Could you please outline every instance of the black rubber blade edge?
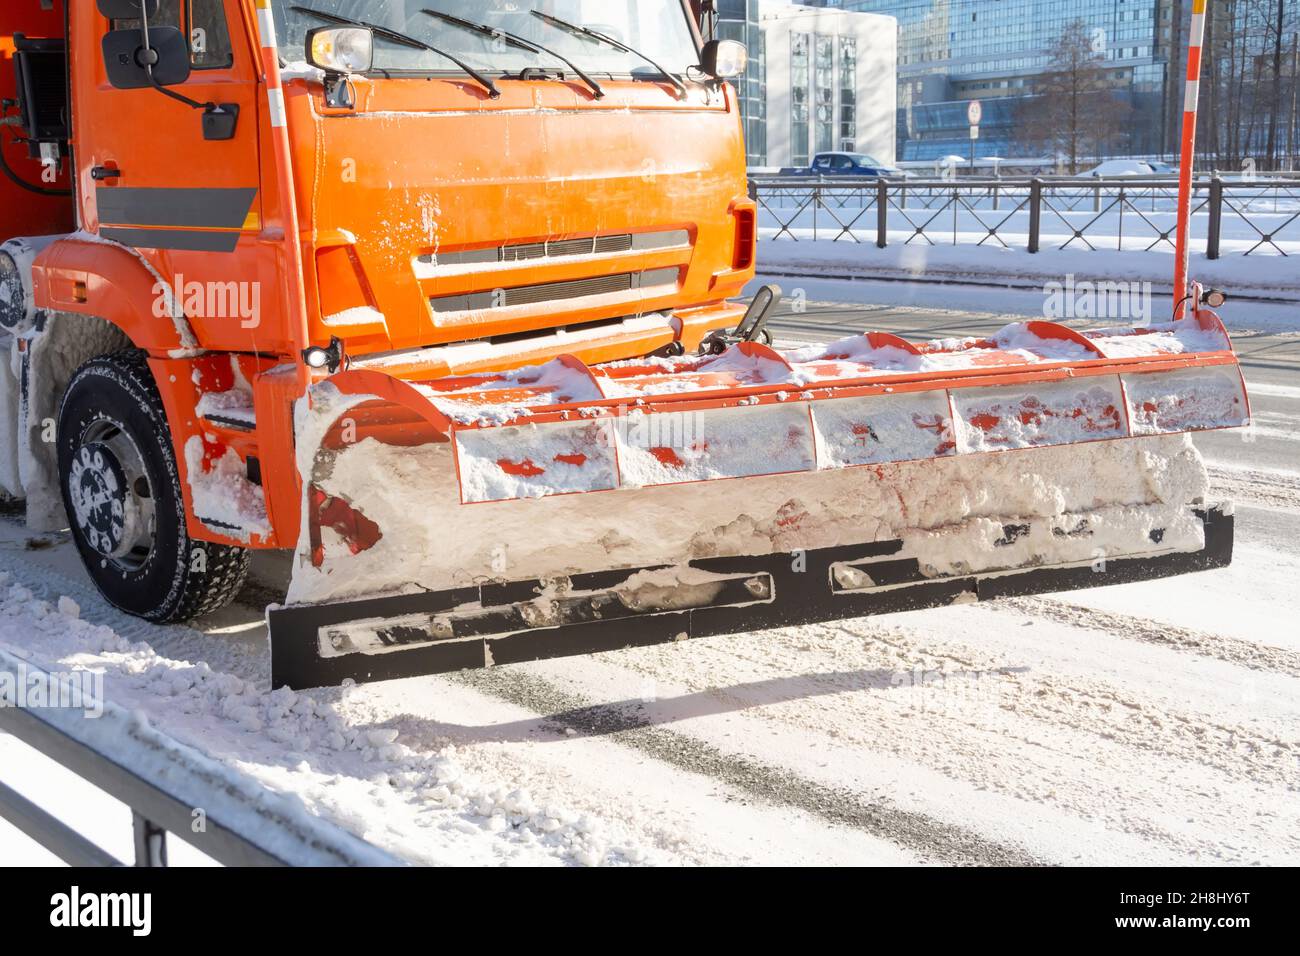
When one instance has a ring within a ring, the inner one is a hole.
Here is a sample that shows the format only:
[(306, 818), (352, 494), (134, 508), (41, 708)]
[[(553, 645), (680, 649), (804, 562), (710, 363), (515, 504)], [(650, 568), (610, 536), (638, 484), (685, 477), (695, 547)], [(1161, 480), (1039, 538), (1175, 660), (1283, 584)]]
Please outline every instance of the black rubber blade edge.
[[(932, 580), (918, 579), (882, 589), (860, 592), (835, 592), (830, 568), (835, 564), (878, 560), (901, 551), (903, 543), (895, 541), (803, 552), (693, 561), (690, 566), (721, 574), (769, 574), (773, 580), (775, 600), (735, 606), (713, 607), (521, 631), (516, 633), (446, 641), (377, 653), (324, 658), (318, 651), (321, 627), (444, 612), (470, 604), (492, 605), (507, 595), (514, 600), (528, 600), (540, 582), (522, 582), (334, 604), (275, 608), (268, 612), (273, 686), (300, 689), (337, 685), (348, 679), (365, 683), (586, 654), (709, 636), (749, 632), (1008, 597), (1091, 588), (1173, 576), (1228, 566), (1233, 558), (1234, 521), (1229, 511), (1221, 507), (1195, 511), (1205, 528), (1205, 547), (1201, 551), (1109, 558), (1103, 566), (1040, 567)], [(589, 582), (628, 578), (638, 568), (585, 575)]]

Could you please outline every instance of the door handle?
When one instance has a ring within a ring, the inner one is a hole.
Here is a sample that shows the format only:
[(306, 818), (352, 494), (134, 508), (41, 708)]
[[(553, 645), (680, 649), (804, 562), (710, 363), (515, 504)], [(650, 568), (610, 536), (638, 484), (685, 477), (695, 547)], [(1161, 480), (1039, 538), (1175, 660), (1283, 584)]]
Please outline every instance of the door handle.
[(99, 181), (119, 178), (123, 175), (121, 169), (103, 166), (94, 166), (91, 171), (92, 180)]

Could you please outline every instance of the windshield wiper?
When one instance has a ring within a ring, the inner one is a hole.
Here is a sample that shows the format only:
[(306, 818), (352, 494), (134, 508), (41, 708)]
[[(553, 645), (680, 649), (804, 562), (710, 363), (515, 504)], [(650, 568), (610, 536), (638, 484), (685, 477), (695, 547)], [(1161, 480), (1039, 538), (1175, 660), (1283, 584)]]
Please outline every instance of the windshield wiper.
[(453, 63), (487, 90), (492, 98), (497, 100), (502, 93), (492, 80), (450, 53), (403, 33), (382, 26), (329, 13), (302, 6), (295, 5), (290, 8), (295, 11), (305, 13), (327, 22), (347, 25), (369, 29), (377, 36), (401, 45), (434, 53)]
[(642, 60), (651, 66), (677, 89), (683, 99), (689, 92), (684, 84), (673, 74), (646, 54), (602, 33), (541, 12), (535, 9), (530, 12), (536, 17), (553, 26), (575, 35), (612, 47)]
[(422, 9), (424, 14), (465, 30), (489, 37), (495, 40), (500, 39), (508, 45), (534, 53), (552, 56), (570, 67), (592, 90), (595, 98), (600, 99), (606, 95), (602, 87), (580, 67), (570, 59), (557, 51), (525, 39), (515, 34), (486, 25), (473, 22), (448, 14), (428, 9)]

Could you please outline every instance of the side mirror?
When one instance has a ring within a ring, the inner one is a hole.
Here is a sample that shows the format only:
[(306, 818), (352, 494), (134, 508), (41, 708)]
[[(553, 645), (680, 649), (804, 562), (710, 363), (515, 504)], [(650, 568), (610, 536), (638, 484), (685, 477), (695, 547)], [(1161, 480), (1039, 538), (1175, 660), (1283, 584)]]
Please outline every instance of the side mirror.
[(731, 40), (714, 40), (706, 44), (701, 55), (701, 67), (706, 74), (720, 80), (734, 78), (744, 74), (748, 63), (748, 51), (744, 44)]
[[(155, 15), (159, 8), (159, 0), (97, 0), (97, 6), (101, 15), (110, 19), (140, 19), (142, 15), (147, 17)], [(147, 7), (147, 11), (142, 11), (142, 7)]]
[[(153, 86), (171, 86), (183, 84), (190, 78), (192, 68), (189, 45), (183, 33), (175, 27), (152, 27), (149, 31), (149, 48), (144, 46), (141, 32), (134, 30), (114, 30), (105, 35), (102, 46), (107, 75), (112, 86), (118, 89), (135, 89)], [(101, 8), (106, 5), (131, 3), (133, 0), (100, 0)], [(152, 80), (149, 70), (145, 67), (152, 67)]]
[(106, 34), (102, 42), (102, 51), (108, 80), (114, 88), (127, 90), (153, 87), (160, 93), (193, 109), (203, 111), (203, 135), (206, 140), (222, 141), (233, 139), (236, 130), (239, 110), (238, 104), (202, 103), (169, 88), (187, 83), (193, 70), (189, 40), (179, 28), (170, 26), (150, 26), (149, 19), (159, 11), (160, 0), (96, 0), (100, 14), (112, 20), (140, 20), (140, 29), (115, 29)]

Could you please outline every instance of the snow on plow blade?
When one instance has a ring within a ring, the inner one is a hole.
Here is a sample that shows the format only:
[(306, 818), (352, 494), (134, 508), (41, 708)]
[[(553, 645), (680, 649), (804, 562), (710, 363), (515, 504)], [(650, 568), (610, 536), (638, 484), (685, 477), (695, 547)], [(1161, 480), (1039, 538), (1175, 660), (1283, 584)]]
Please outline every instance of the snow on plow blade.
[(878, 332), (791, 352), (745, 342), (720, 356), (588, 367), (572, 357), (513, 372), (427, 382), (401, 382), (362, 365), (317, 386), (311, 423), (298, 440), (307, 482), (307, 526), (287, 607), (270, 612), (274, 682), (298, 687), (401, 677), (1022, 593), (1101, 585), (1219, 566), (1231, 560), (1232, 517), (1205, 506), (1204, 467), (1181, 434), (1248, 424), (1248, 401), (1238, 363), (1219, 319), (1206, 312), (1178, 324), (1082, 333), (1044, 321), (1010, 326), (994, 338), (915, 345)]

